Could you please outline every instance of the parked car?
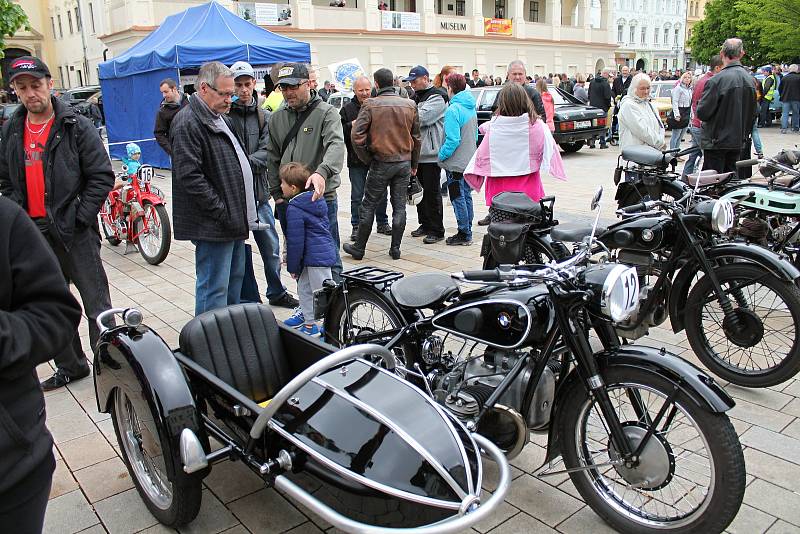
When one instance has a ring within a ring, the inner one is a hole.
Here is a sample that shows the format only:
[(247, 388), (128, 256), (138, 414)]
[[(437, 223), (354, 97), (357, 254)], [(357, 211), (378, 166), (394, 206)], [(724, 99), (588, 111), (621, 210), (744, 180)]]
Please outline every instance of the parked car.
[(85, 116), (91, 120), (98, 126), (105, 123), (105, 119), (102, 96), (102, 91), (98, 91), (83, 101), (74, 104), (74, 107), (77, 112)]
[(73, 106), (86, 100), (100, 91), (100, 86), (96, 85), (91, 86), (86, 86), (74, 88), (63, 91), (60, 98), (67, 103)]
[(21, 104), (17, 103), (8, 103), (4, 104), (0, 104), (0, 127), (5, 124), (6, 121), (10, 119), (14, 112), (18, 109)]
[(332, 94), (328, 97), (327, 103), (333, 106), (338, 109), (340, 109), (349, 102), (351, 101), (354, 96), (354, 93), (347, 91), (339, 91)]
[(672, 104), (671, 91), (676, 86), (677, 80), (672, 80), (670, 81), (656, 81), (651, 83), (651, 91), (650, 96), (654, 105), (658, 109), (659, 116), (666, 129), (670, 129), (667, 123), (668, 112), (672, 110)]
[[(548, 85), (548, 91), (552, 95), (555, 107), (554, 123), (555, 127), (553, 134), (555, 140), (565, 152), (575, 152), (581, 149), (588, 140), (597, 139), (605, 132), (607, 121), (607, 114), (602, 110), (582, 103), (573, 96), (552, 85)], [(503, 86), (489, 86), (470, 89), (475, 97), (477, 106), (477, 112), (479, 125), (491, 119), (495, 106), (495, 100)], [(483, 137), (479, 136), (479, 143)]]

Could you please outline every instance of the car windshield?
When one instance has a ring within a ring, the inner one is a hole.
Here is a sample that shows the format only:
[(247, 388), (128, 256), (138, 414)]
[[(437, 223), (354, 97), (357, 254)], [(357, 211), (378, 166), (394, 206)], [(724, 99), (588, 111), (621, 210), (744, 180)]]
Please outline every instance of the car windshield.
[(572, 97), (561, 90), (552, 85), (548, 85), (548, 92), (552, 97), (555, 105), (567, 105), (582, 104)]
[(674, 86), (674, 85), (668, 83), (664, 84), (653, 84), (651, 88), (651, 98), (671, 98), (671, 92)]

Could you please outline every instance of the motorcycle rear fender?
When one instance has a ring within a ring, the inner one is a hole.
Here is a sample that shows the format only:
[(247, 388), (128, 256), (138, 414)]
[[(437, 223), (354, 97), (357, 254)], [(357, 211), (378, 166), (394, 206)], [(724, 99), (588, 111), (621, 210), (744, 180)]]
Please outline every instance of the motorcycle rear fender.
[[(628, 367), (646, 370), (665, 379), (675, 386), (700, 409), (713, 413), (723, 413), (735, 407), (735, 402), (713, 378), (691, 363), (671, 353), (652, 347), (633, 345), (628, 345), (612, 350), (595, 354), (602, 376), (606, 370), (615, 367)], [(548, 463), (560, 454), (560, 437), (558, 433), (558, 419), (561, 415), (561, 409), (563, 402), (558, 395), (570, 390), (569, 386), (580, 379), (577, 372), (574, 368), (556, 393), (548, 440), (548, 450), (544, 463)]]
[[(140, 423), (147, 432), (142, 432), (145, 447), (161, 448), (159, 428), (164, 430), (163, 442), (168, 443), (169, 451), (164, 451), (165, 465), (170, 476), (182, 469), (179, 444), (182, 430), (186, 428), (191, 429), (203, 443), (207, 443), (207, 438), (187, 379), (169, 347), (162, 338), (149, 328), (143, 326), (136, 328), (120, 327), (109, 330), (102, 335), (94, 362), (94, 378), (98, 411), (109, 413), (113, 404), (114, 392), (118, 387), (125, 391), (141, 418)], [(108, 365), (109, 358), (121, 367), (116, 370)], [(196, 474), (202, 478), (210, 471), (207, 467)]]
[[(796, 282), (800, 276), (800, 272), (787, 258), (761, 246), (741, 243), (725, 243), (706, 250), (706, 255), (712, 263), (725, 258), (744, 260), (759, 265), (778, 278), (786, 282)], [(696, 260), (692, 260), (681, 268), (673, 281), (672, 288), (670, 295), (669, 310), (670, 319), (674, 332), (679, 332), (685, 328), (685, 311), (688, 299), (688, 295), (691, 284), (700, 267)]]

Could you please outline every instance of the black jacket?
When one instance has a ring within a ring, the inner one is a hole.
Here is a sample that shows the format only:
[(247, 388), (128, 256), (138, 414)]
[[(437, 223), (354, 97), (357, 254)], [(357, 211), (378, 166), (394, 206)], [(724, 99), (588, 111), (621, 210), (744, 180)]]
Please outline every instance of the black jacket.
[(613, 82), (612, 93), (613, 98), (616, 98), (618, 96), (626, 96), (632, 80), (632, 76), (630, 74), (624, 82), (621, 75), (620, 75), (615, 78)]
[[(76, 113), (73, 108), (56, 98), (52, 98), (55, 117), (46, 145), (44, 166), (45, 186), (45, 206), (51, 229), (66, 248), (70, 248), (76, 227), (96, 226), (98, 212), (114, 184), (114, 175), (108, 154), (96, 129), (89, 119)], [(27, 209), (27, 192), (24, 149), (24, 127), (27, 111), (24, 106), (20, 106), (10, 120), (4, 125), (0, 150), (0, 192)]]
[(249, 160), (254, 177), (254, 189), (258, 203), (269, 201), (269, 189), (267, 179), (267, 161), (268, 123), (271, 112), (260, 108), (254, 97), (249, 105), (244, 105), (238, 100), (232, 103), (228, 116), (234, 132), (243, 143), (244, 148)]
[(602, 76), (596, 76), (591, 81), (588, 89), (589, 105), (606, 111), (610, 108), (613, 97), (612, 90), (607, 79)]
[(185, 93), (181, 93), (181, 100), (177, 103), (163, 101), (157, 114), (154, 129), (154, 136), (157, 142), (167, 154), (172, 155), (169, 132), (171, 124), (176, 114), (189, 103), (189, 98)]
[(352, 145), (351, 134), (353, 121), (357, 118), (361, 108), (361, 103), (355, 95), (340, 111), (344, 137), (347, 151), (347, 164), (348, 168), (353, 167), (366, 167), (363, 162), (359, 159)]
[(196, 92), (190, 99), (190, 104), (176, 115), (169, 133), (173, 150), (173, 233), (176, 240), (230, 241), (247, 239), (250, 230), (247, 223), (245, 193), (241, 166), (230, 138), (214, 124), (215, 116), (200, 98)]
[(800, 74), (796, 73), (789, 73), (783, 77), (780, 83), (780, 98), (781, 102), (800, 101)]
[[(538, 116), (544, 118), (546, 114), (542, 98), (538, 90), (530, 83), (521, 84), (531, 101)], [(492, 112), (496, 111), (496, 102), (492, 107)], [(514, 82), (506, 81), (505, 84), (512, 83), (516, 83)]]
[(9, 199), (0, 197), (0, 312), (0, 495), (9, 490), (21, 491), (31, 477), (45, 469), (50, 471), (43, 473), (49, 476), (55, 466), (52, 450), (52, 438), (45, 425), (45, 403), (36, 372), (36, 366), (47, 361), (70, 343), (80, 320), (81, 308), (69, 290), (55, 256), (36, 226), (22, 209)]
[(703, 123), (701, 142), (701, 149), (724, 150), (741, 150), (750, 134), (756, 117), (756, 101), (755, 86), (749, 72), (736, 60), (708, 80), (696, 109), (697, 116)]

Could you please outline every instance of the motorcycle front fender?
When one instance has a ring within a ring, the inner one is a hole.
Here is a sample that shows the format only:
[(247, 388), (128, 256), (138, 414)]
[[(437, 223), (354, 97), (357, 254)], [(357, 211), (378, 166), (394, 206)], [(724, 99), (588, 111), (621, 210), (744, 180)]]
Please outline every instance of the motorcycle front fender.
[[(706, 256), (713, 265), (728, 261), (744, 261), (759, 265), (773, 275), (785, 282), (796, 282), (800, 276), (800, 271), (787, 258), (759, 245), (740, 243), (723, 243), (705, 250)], [(676, 333), (684, 329), (685, 325), (685, 312), (690, 287), (701, 266), (694, 260), (692, 260), (681, 268), (673, 281), (669, 305), (669, 313), (672, 326)]]
[[(687, 361), (669, 352), (652, 347), (633, 345), (627, 345), (615, 349), (604, 351), (595, 355), (600, 368), (600, 375), (604, 376), (604, 371), (612, 367), (631, 367), (648, 371), (670, 382), (684, 394), (700, 409), (713, 413), (723, 413), (735, 407), (735, 402), (716, 381), (704, 371)], [(549, 430), (548, 449), (545, 464), (560, 455), (560, 436), (558, 435), (557, 424), (563, 400), (559, 398), (559, 394), (570, 390), (570, 383), (581, 379), (574, 369), (566, 378), (557, 391)]]
[[(141, 418), (139, 422), (143, 429), (142, 436), (146, 447), (161, 449), (163, 442), (170, 450), (163, 452), (166, 467), (170, 476), (182, 469), (179, 448), (181, 431), (186, 428), (191, 430), (205, 443), (206, 434), (200, 423), (200, 417), (187, 379), (169, 347), (154, 331), (144, 326), (135, 328), (118, 327), (102, 333), (94, 363), (94, 377), (98, 412), (110, 413), (114, 400), (114, 391), (119, 388), (123, 390), (134, 405), (136, 412)], [(199, 475), (207, 473), (207, 469)]]

